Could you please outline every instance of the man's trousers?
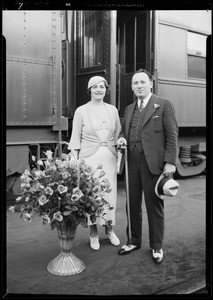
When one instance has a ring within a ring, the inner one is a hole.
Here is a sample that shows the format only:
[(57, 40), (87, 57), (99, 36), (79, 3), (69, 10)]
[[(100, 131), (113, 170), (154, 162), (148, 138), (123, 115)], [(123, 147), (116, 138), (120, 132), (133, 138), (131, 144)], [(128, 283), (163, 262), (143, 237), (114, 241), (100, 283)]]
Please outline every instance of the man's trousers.
[(164, 201), (155, 194), (155, 186), (158, 179), (160, 175), (155, 175), (151, 174), (147, 164), (144, 152), (139, 153), (136, 147), (132, 151), (128, 151), (129, 195), (130, 214), (131, 226), (131, 233), (132, 237), (131, 241), (129, 240), (128, 225), (126, 230), (128, 239), (127, 242), (137, 246), (141, 246), (142, 236), (142, 194), (144, 191), (145, 202), (147, 213), (148, 218), (149, 234), (149, 244), (151, 249), (158, 250), (162, 248), (164, 232)]

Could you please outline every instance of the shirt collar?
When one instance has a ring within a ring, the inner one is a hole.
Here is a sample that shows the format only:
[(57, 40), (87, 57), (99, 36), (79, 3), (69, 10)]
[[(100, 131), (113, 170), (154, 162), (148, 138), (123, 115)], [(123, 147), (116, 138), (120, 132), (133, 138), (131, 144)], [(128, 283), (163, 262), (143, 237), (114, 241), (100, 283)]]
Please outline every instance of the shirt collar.
[[(152, 95), (152, 93), (150, 92), (147, 97), (143, 99), (143, 106), (145, 107), (147, 104)], [(138, 103), (140, 106), (140, 101), (142, 100), (138, 99)]]

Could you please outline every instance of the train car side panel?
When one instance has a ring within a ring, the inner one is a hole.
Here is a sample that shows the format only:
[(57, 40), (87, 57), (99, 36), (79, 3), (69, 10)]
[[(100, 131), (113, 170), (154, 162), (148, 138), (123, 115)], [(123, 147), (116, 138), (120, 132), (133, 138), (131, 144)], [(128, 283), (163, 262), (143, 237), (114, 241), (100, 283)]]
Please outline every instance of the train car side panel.
[(210, 22), (211, 18), (211, 12), (207, 11), (156, 11), (155, 63), (156, 76), (155, 87), (155, 92), (159, 95), (171, 99), (176, 109), (177, 118), (179, 127), (185, 128), (194, 127), (206, 127), (206, 38), (211, 32)]

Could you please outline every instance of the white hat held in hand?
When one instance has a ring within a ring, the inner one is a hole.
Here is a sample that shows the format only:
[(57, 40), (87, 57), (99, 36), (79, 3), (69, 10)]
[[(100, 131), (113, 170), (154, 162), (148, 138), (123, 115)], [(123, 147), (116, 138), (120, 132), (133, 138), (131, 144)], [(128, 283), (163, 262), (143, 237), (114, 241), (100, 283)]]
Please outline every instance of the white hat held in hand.
[(165, 176), (165, 173), (162, 173), (159, 178), (155, 186), (155, 192), (158, 197), (162, 199), (164, 199), (165, 196), (174, 197), (177, 193), (179, 187), (179, 183), (172, 178), (168, 177)]

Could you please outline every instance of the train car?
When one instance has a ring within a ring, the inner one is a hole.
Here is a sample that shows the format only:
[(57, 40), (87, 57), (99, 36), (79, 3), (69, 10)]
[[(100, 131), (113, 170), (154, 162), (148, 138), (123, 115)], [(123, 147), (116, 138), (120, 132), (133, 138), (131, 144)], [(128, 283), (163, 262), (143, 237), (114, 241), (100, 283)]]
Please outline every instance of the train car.
[[(68, 99), (73, 98), (75, 102), (66, 100), (71, 105), (69, 118), (72, 118), (75, 108), (89, 100), (86, 91), (86, 85), (90, 77), (95, 74), (105, 76), (111, 84), (110, 95), (107, 100), (118, 108), (121, 120), (126, 106), (135, 100), (131, 88), (131, 78), (135, 71), (142, 67), (149, 70), (154, 79), (153, 93), (171, 99), (174, 105), (180, 130), (179, 145), (180, 152), (177, 161), (177, 176), (188, 176), (200, 174), (204, 171), (206, 166), (205, 147), (206, 105), (206, 39), (211, 33), (211, 11), (192, 10), (184, 11), (156, 11), (134, 10), (100, 11), (63, 11), (64, 22), (73, 24), (73, 38), (70, 32), (65, 33), (68, 57), (71, 56), (70, 61), (74, 61), (74, 75), (73, 90), (69, 91)], [(70, 64), (68, 60), (67, 70)]]
[[(211, 11), (157, 11), (135, 10), (77, 10), (55, 11), (13, 11), (5, 10), (3, 14), (3, 35), (6, 41), (6, 99), (7, 163), (8, 193), (18, 194), (18, 175), (30, 165), (30, 154), (35, 153), (38, 158), (42, 157), (43, 149), (55, 146), (60, 140), (69, 140), (72, 128), (72, 120), (76, 108), (89, 100), (86, 91), (87, 82), (92, 75), (102, 75), (109, 81), (111, 88), (106, 100), (117, 107), (122, 122), (125, 107), (135, 100), (131, 88), (131, 77), (138, 68), (146, 68), (153, 76), (154, 80), (153, 93), (169, 98), (174, 104), (180, 129), (190, 129), (191, 145), (185, 145), (185, 139), (180, 140), (180, 147), (189, 157), (178, 157), (178, 175), (185, 176), (200, 174), (205, 170), (205, 149), (200, 149), (200, 141), (205, 143), (205, 134), (198, 140), (197, 129), (205, 130), (206, 122), (206, 37), (211, 34)], [(191, 151), (193, 146), (195, 150)]]
[(68, 130), (68, 118), (62, 116), (62, 75), (61, 59), (62, 55), (61, 42), (61, 12), (57, 11), (3, 11), (3, 35), (6, 41), (6, 137), (7, 141), (6, 150), (6, 157), (7, 187), (8, 195), (18, 194), (20, 190), (19, 176), (25, 169), (29, 168), (31, 154), (35, 154), (38, 159), (43, 156), (43, 150), (47, 147), (54, 147), (61, 139), (62, 132)]

